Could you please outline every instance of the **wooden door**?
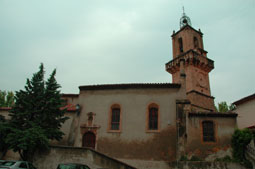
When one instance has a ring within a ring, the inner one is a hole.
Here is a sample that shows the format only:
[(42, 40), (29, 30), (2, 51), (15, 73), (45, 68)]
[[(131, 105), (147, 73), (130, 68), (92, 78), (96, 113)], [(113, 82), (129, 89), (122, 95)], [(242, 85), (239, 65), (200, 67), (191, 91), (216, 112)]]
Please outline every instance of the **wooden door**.
[(95, 144), (96, 138), (94, 133), (90, 132), (86, 132), (83, 136), (83, 140), (82, 145), (83, 147), (87, 147), (95, 149)]

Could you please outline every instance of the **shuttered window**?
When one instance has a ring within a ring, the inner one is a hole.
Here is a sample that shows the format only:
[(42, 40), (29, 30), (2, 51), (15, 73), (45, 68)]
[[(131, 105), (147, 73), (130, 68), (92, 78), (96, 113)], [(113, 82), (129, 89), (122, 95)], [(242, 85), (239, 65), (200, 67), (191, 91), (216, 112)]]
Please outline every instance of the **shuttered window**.
[(158, 108), (154, 107), (150, 107), (152, 108), (149, 108), (149, 130), (157, 130), (158, 128)]
[(120, 108), (112, 108), (111, 117), (111, 130), (119, 130), (120, 128)]
[(204, 121), (202, 122), (203, 134), (203, 141), (206, 142), (215, 142), (215, 136), (214, 123), (211, 121)]

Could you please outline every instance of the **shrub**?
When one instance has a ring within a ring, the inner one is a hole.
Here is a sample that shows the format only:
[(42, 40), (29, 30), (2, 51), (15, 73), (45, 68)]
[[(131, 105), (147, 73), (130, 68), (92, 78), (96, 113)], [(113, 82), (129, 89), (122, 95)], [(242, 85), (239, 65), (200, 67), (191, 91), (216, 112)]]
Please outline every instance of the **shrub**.
[(240, 129), (236, 129), (232, 137), (231, 144), (233, 151), (233, 155), (234, 161), (238, 162), (248, 168), (252, 168), (252, 166), (251, 162), (246, 159), (245, 156), (246, 147), (250, 142), (253, 138), (253, 134), (249, 129), (245, 129), (241, 130)]
[(201, 161), (201, 159), (200, 158), (196, 156), (192, 156), (190, 160), (191, 161)]
[(180, 159), (180, 161), (188, 161), (188, 159), (186, 155), (182, 155)]

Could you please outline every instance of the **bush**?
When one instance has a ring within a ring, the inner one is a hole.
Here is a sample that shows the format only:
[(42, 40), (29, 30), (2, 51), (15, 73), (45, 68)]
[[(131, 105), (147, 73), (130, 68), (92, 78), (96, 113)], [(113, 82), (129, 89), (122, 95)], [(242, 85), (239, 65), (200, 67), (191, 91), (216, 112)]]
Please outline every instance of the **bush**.
[(188, 161), (188, 159), (186, 155), (182, 155), (180, 159), (180, 161)]
[(180, 159), (180, 161), (202, 161), (199, 157), (195, 156), (192, 156), (189, 160), (188, 157), (186, 155), (182, 155)]
[(231, 157), (227, 155), (228, 156), (226, 156), (222, 158), (216, 158), (215, 161), (222, 162), (234, 162), (234, 161)]
[(190, 160), (191, 161), (201, 161), (201, 159), (200, 158), (196, 156), (192, 156)]
[(249, 129), (245, 129), (241, 130), (240, 129), (236, 129), (232, 137), (231, 144), (233, 151), (233, 155), (234, 161), (238, 162), (242, 165), (243, 165), (248, 168), (252, 168), (252, 166), (251, 162), (246, 159), (245, 156), (246, 147), (250, 142), (253, 138), (253, 134)]

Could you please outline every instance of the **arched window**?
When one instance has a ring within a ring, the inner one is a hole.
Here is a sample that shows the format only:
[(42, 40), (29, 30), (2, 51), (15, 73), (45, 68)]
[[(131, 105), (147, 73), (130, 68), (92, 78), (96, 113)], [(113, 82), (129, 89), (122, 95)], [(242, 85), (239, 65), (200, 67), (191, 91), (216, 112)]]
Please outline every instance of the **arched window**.
[(182, 38), (179, 38), (178, 40), (179, 46), (179, 50), (181, 54), (183, 51), (183, 43)]
[(154, 104), (150, 104), (148, 108), (148, 130), (158, 130), (159, 122), (159, 116), (158, 109), (159, 111), (158, 105)]
[(121, 110), (119, 105), (117, 104), (115, 104), (111, 106), (110, 117), (110, 130), (116, 130), (116, 131), (120, 130), (120, 126), (121, 114)]
[(206, 142), (215, 142), (215, 129), (214, 122), (212, 121), (203, 121), (202, 123), (203, 137), (203, 141)]
[(194, 48), (198, 48), (199, 46), (197, 37), (195, 37), (193, 38)]

